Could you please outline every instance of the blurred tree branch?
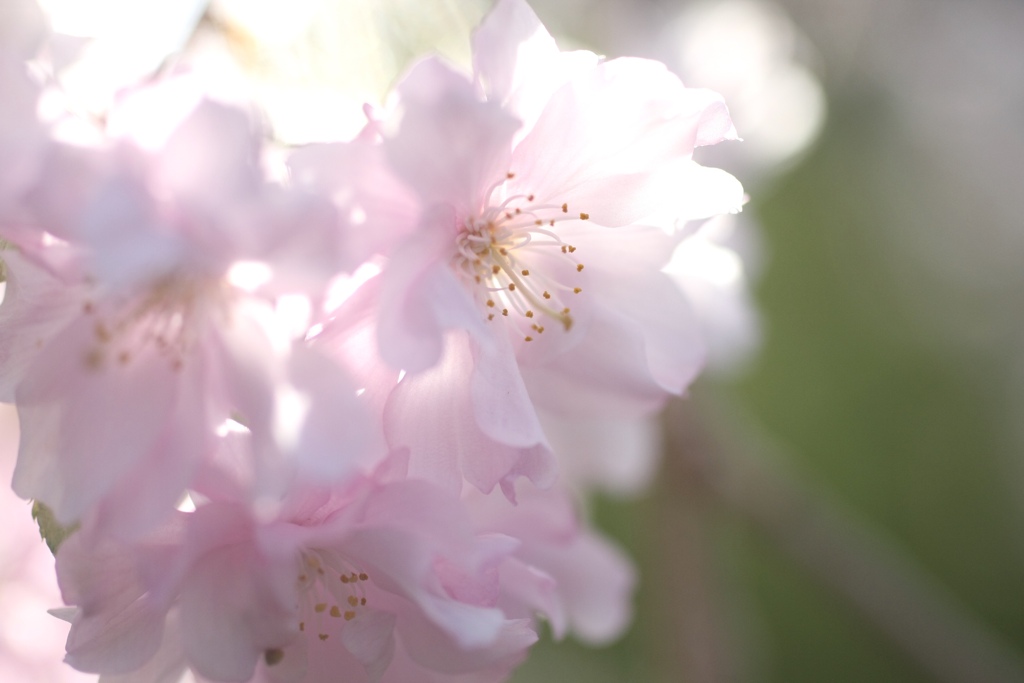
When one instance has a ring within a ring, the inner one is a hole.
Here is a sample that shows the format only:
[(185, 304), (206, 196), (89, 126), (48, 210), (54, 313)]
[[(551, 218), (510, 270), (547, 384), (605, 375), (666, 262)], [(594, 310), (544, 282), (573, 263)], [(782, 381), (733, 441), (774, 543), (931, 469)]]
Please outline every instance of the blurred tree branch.
[[(1024, 682), (1024, 660), (1001, 636), (980, 620), (910, 556), (786, 466), (785, 449), (738, 408), (718, 396), (701, 403), (699, 421), (688, 414), (694, 410), (692, 403), (674, 402), (666, 416), (672, 452), (665, 467), (669, 486), (687, 496), (700, 495), (723, 513), (739, 517), (761, 532), (820, 582), (842, 597), (936, 680), (946, 683)], [(703, 676), (694, 680), (714, 680)]]

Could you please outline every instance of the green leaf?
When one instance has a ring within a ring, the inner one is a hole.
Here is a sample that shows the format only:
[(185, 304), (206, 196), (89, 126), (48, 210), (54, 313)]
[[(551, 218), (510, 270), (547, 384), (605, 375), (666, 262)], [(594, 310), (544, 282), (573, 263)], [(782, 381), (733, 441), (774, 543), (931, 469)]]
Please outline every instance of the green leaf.
[(38, 525), (41, 537), (55, 556), (59, 546), (73, 533), (80, 527), (78, 523), (66, 527), (61, 525), (57, 520), (51, 509), (39, 501), (33, 501), (32, 516)]

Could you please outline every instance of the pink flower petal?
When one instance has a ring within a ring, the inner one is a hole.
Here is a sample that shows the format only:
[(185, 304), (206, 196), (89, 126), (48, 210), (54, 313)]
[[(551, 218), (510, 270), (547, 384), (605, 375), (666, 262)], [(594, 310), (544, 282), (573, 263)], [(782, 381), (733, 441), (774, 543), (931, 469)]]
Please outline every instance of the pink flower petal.
[(156, 610), (142, 597), (123, 608), (116, 610), (108, 610), (89, 617), (80, 613), (76, 616), (67, 644), (66, 662), (78, 670), (86, 672), (119, 674), (131, 672), (142, 666), (155, 655), (159, 648), (163, 634), (164, 624), (164, 610)]
[(371, 682), (379, 681), (390, 664), (394, 655), (395, 645), (393, 634), (395, 623), (395, 614), (376, 610), (371, 610), (348, 623), (342, 633), (342, 642), (347, 650), (364, 666)]
[(466, 77), (453, 70), (436, 58), (429, 58), (416, 64), (397, 87), (401, 105), (397, 133), (385, 136), (384, 145), (390, 164), (427, 204), (444, 203), (454, 207), (461, 216), (479, 210), (488, 185), (507, 171), (512, 136), (521, 124), (495, 103), (481, 102)]
[(527, 648), (537, 641), (538, 637), (529, 620), (509, 620), (502, 623), (495, 634), (491, 637), (487, 646), (467, 647), (453, 641), (448, 634), (432, 624), (419, 614), (409, 611), (399, 615), (398, 627), (401, 643), (412, 661), (433, 670), (451, 674), (483, 672), (492, 667), (504, 668), (507, 672), (525, 656)]
[(72, 620), (72, 628), (68, 637), (66, 661), (82, 672), (125, 673), (139, 668), (158, 650), (163, 633), (165, 609), (146, 596), (131, 556), (115, 543), (99, 540), (81, 531), (67, 539), (60, 547), (57, 564), (57, 576), (65, 602), (79, 606)]
[(156, 446), (174, 402), (176, 376), (169, 362), (149, 347), (125, 364), (114, 358), (89, 355), (95, 344), (95, 326), (93, 320), (82, 317), (39, 353), (17, 390), (22, 440), (13, 486), (20, 496), (42, 500), (53, 508), (60, 521), (73, 522), (100, 499), (142, 457)]
[(597, 645), (608, 643), (621, 635), (632, 619), (632, 604), (630, 599), (636, 582), (635, 570), (626, 555), (618, 548), (593, 533), (585, 533), (566, 547), (529, 548), (522, 553), (528, 560), (551, 574), (555, 579), (568, 616), (569, 628), (573, 635), (588, 644)]
[(22, 257), (17, 251), (6, 251), (3, 256), (7, 272), (7, 281), (0, 284), (3, 289), (3, 303), (0, 307), (0, 401), (13, 403), (15, 387), (22, 378), (39, 350), (58, 332), (80, 314), (84, 299), (82, 288), (73, 288)]
[(471, 398), (477, 423), (482, 431), (494, 440), (511, 446), (528, 447), (544, 444), (544, 436), (507, 337), (502, 329), (493, 326), (488, 329), (489, 333), (482, 343), (471, 339), (470, 349), (474, 361), (470, 387)]
[(192, 569), (182, 587), (180, 601), (183, 644), (190, 663), (200, 675), (220, 681), (243, 682), (250, 678), (265, 650), (288, 640), (291, 635), (287, 627), (288, 612), (278, 604), (274, 590), (259, 573), (264, 561), (248, 543), (221, 548), (200, 560)]
[(450, 207), (436, 206), (425, 212), (418, 232), (393, 255), (381, 280), (378, 340), (382, 358), (394, 367), (414, 373), (430, 368), (441, 356), (443, 331), (451, 328), (482, 329), (483, 325), (473, 301), (447, 265), (453, 248), (455, 216)]
[(155, 528), (169, 517), (195, 473), (200, 460), (213, 448), (212, 427), (207, 421), (204, 387), (202, 383), (203, 368), (199, 362), (193, 362), (183, 368), (181, 380), (175, 387), (174, 405), (155, 448), (138, 462), (122, 479), (114, 490), (107, 494), (99, 507), (97, 524), (108, 533), (121, 537), (139, 536)]
[(602, 307), (593, 314), (587, 338), (556, 363), (523, 368), (523, 377), (536, 404), (560, 415), (585, 416), (608, 414), (623, 416), (638, 416), (648, 414), (660, 408), (666, 397), (664, 390), (651, 376), (643, 335), (637, 325), (627, 317), (614, 311)]
[(337, 481), (361, 468), (369, 465), (380, 454), (369, 451), (371, 414), (356, 395), (356, 388), (338, 366), (317, 352), (297, 345), (293, 350), (289, 362), (292, 381), (296, 389), (305, 396), (310, 405), (300, 425), (296, 425), (298, 437), (291, 454), (298, 466), (301, 475), (323, 484)]
[(499, 0), (474, 33), (472, 38), (474, 73), (483, 84), (487, 99), (504, 105), (523, 122), (523, 131), (530, 130), (554, 91), (564, 83), (594, 67), (600, 58), (589, 52), (560, 52), (554, 41), (528, 4), (522, 0)]
[(360, 141), (342, 144), (311, 145), (295, 152), (289, 159), (293, 179), (298, 184), (331, 198), (337, 210), (337, 231), (344, 244), (343, 252), (350, 260), (349, 266), (352, 270), (375, 254), (388, 254), (399, 240), (409, 235), (416, 225), (420, 208), (418, 198), (406, 185), (398, 180), (388, 166), (383, 146)]
[[(525, 392), (519, 395), (521, 410), (509, 416), (498, 409), (508, 407), (511, 394), (498, 382), (502, 372), (516, 372), (515, 383), (522, 387), (513, 359), (495, 354), (474, 367), (470, 344), (463, 333), (451, 333), (441, 362), (428, 371), (415, 375), (407, 375), (392, 393), (385, 408), (385, 430), (392, 448), (407, 447), (410, 452), (410, 476), (426, 478), (455, 493), (461, 489), (463, 476), (477, 488), (487, 492), (500, 482), (522, 475), (544, 484), (554, 477), (554, 462)], [(484, 431), (480, 418), (498, 436), (508, 436), (512, 444), (504, 443)], [(511, 421), (525, 412), (524, 425)], [(488, 372), (494, 385), (487, 385)]]
[[(688, 90), (660, 63), (641, 59), (623, 58), (599, 64), (595, 69), (558, 89), (531, 131), (515, 149), (512, 163), (516, 187), (535, 194), (540, 201), (567, 202), (573, 212), (588, 212), (597, 224), (613, 226), (633, 222), (651, 214), (660, 214), (656, 202), (673, 202), (673, 193), (661, 192), (671, 180), (659, 178), (661, 166), (689, 158), (696, 143), (709, 141), (722, 133), (721, 99), (704, 91)], [(646, 182), (653, 182), (657, 192), (646, 191)], [(599, 201), (603, 198), (614, 198), (614, 203)]]

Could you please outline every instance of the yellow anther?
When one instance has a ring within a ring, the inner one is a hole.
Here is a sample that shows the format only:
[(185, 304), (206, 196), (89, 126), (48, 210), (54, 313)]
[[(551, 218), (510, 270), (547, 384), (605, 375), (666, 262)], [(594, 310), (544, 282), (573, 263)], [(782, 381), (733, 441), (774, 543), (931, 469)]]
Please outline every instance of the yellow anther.
[(328, 605), (325, 603), (317, 603), (314, 608), (316, 613), (322, 613), (327, 610)]
[(98, 370), (103, 367), (103, 352), (96, 347), (85, 354), (85, 367), (91, 370)]
[(344, 614), (344, 618), (346, 621), (350, 621), (354, 619), (356, 617), (356, 613), (353, 611), (346, 611)]
[(338, 606), (334, 605), (336, 606), (332, 606), (329, 613), (331, 617), (338, 618), (341, 616), (341, 612)]

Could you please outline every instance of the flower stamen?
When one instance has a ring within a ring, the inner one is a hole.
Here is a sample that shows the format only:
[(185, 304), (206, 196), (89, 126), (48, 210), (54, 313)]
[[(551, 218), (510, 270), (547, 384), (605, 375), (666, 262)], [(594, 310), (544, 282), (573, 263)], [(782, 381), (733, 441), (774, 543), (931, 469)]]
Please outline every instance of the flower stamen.
[[(574, 321), (563, 299), (566, 294), (580, 294), (583, 289), (570, 280), (585, 267), (575, 256), (576, 246), (567, 243), (553, 228), (561, 221), (590, 220), (587, 212), (572, 213), (568, 202), (536, 204), (534, 193), (511, 193), (499, 198), (500, 188), (516, 176), (511, 170), (490, 186), (484, 196), (486, 206), (477, 215), (464, 218), (463, 228), (456, 239), (456, 251), (452, 264), (477, 293), (484, 292), (485, 296), (477, 295), (487, 321), (495, 321), (497, 309), (507, 318), (511, 309), (528, 320), (543, 315), (558, 321), (565, 331), (571, 331)], [(542, 265), (532, 259), (552, 249), (571, 265), (572, 270), (552, 272), (551, 260), (545, 256)], [(531, 320), (533, 332), (539, 335), (544, 329)], [(526, 334), (523, 340), (533, 341), (533, 334)]]
[[(354, 571), (349, 562), (331, 552), (314, 550), (300, 553), (300, 571), (297, 582), (300, 596), (300, 613), (311, 614), (315, 617), (315, 631), (320, 641), (327, 641), (330, 620), (341, 619), (351, 621), (358, 616), (358, 610), (367, 605), (364, 583), (370, 579), (368, 573)], [(299, 632), (306, 632), (306, 621), (299, 621)]]

